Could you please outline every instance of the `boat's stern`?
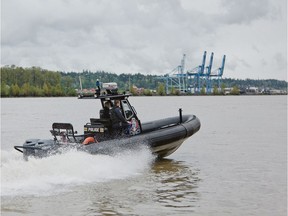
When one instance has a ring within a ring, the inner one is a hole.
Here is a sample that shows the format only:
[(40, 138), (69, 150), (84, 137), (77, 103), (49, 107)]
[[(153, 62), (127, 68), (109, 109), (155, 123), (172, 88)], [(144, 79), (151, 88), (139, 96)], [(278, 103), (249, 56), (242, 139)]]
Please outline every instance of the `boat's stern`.
[(25, 141), (22, 146), (14, 146), (15, 149), (23, 154), (24, 159), (26, 159), (29, 157), (43, 157), (48, 155), (51, 150), (55, 145), (55, 141), (51, 140), (35, 139), (29, 139)]

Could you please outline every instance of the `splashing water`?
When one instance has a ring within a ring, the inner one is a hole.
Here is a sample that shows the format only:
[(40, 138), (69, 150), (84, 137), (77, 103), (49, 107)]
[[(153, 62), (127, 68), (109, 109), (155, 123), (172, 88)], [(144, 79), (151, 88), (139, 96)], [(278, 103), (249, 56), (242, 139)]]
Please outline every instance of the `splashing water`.
[(123, 179), (139, 175), (146, 170), (155, 159), (147, 148), (142, 148), (135, 151), (126, 151), (113, 156), (103, 155), (91, 155), (87, 153), (74, 150), (72, 150), (63, 154), (40, 159), (33, 158), (29, 158), (29, 161), (24, 161), (21, 154), (14, 152), (2, 151), (1, 166), (1, 196), (35, 195), (40, 196), (55, 194), (71, 190), (74, 186), (109, 181), (115, 179)]

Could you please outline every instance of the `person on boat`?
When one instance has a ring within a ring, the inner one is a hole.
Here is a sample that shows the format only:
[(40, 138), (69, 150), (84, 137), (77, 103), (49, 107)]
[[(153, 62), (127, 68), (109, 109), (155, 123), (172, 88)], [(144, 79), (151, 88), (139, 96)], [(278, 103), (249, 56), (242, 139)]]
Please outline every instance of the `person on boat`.
[(109, 101), (107, 101), (104, 103), (104, 107), (102, 117), (106, 119), (110, 119), (110, 111), (111, 105)]
[(112, 128), (116, 133), (122, 134), (123, 131), (126, 135), (128, 133), (129, 125), (130, 127), (130, 122), (127, 121), (124, 117), (122, 113), (120, 105), (120, 101), (115, 99), (114, 106), (111, 112)]
[(96, 92), (97, 97), (99, 97), (101, 91), (100, 86), (100, 82), (98, 78), (96, 82), (96, 89), (97, 87)]

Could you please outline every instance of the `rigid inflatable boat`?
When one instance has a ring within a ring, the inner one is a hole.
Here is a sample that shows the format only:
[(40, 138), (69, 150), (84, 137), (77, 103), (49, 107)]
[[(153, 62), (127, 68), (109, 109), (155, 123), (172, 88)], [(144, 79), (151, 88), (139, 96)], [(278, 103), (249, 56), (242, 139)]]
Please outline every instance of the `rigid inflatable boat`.
[[(71, 149), (75, 149), (93, 154), (107, 154), (112, 155), (122, 151), (140, 148), (149, 148), (151, 152), (159, 158), (168, 156), (177, 150), (185, 140), (197, 132), (200, 128), (200, 120), (194, 115), (182, 115), (182, 110), (179, 108), (179, 116), (172, 117), (143, 123), (140, 121), (134, 108), (128, 101), (129, 94), (119, 94), (115, 91), (106, 90), (105, 94), (98, 94), (94, 97), (100, 101), (103, 109), (100, 110), (100, 118), (91, 118), (89, 122), (84, 125), (84, 133), (80, 136), (74, 130), (72, 124), (68, 123), (53, 123), (51, 133), (54, 139), (30, 139), (25, 141), (23, 145), (13, 147), (18, 151), (22, 153), (25, 159), (32, 156), (39, 158), (61, 153)], [(107, 102), (113, 105), (116, 100), (120, 100), (121, 110), (125, 119), (131, 123), (129, 127), (126, 131), (115, 132), (112, 126), (111, 119), (103, 118), (103, 110)]]

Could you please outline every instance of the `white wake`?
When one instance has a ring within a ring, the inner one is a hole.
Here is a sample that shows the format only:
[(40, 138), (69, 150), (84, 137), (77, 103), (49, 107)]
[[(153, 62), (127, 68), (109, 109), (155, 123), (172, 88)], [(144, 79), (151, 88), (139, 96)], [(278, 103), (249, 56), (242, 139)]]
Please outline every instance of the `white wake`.
[(58, 193), (67, 191), (75, 186), (100, 182), (104, 182), (116, 179), (123, 179), (139, 175), (149, 168), (154, 159), (154, 158), (148, 149), (144, 148), (135, 151), (129, 151), (120, 153), (114, 156), (102, 155), (91, 155), (87, 153), (73, 150), (61, 155), (56, 155), (40, 159), (30, 158), (29, 161), (24, 161), (21, 154), (15, 151), (2, 151), (1, 164), (1, 196), (18, 196), (33, 195), (40, 196)]

